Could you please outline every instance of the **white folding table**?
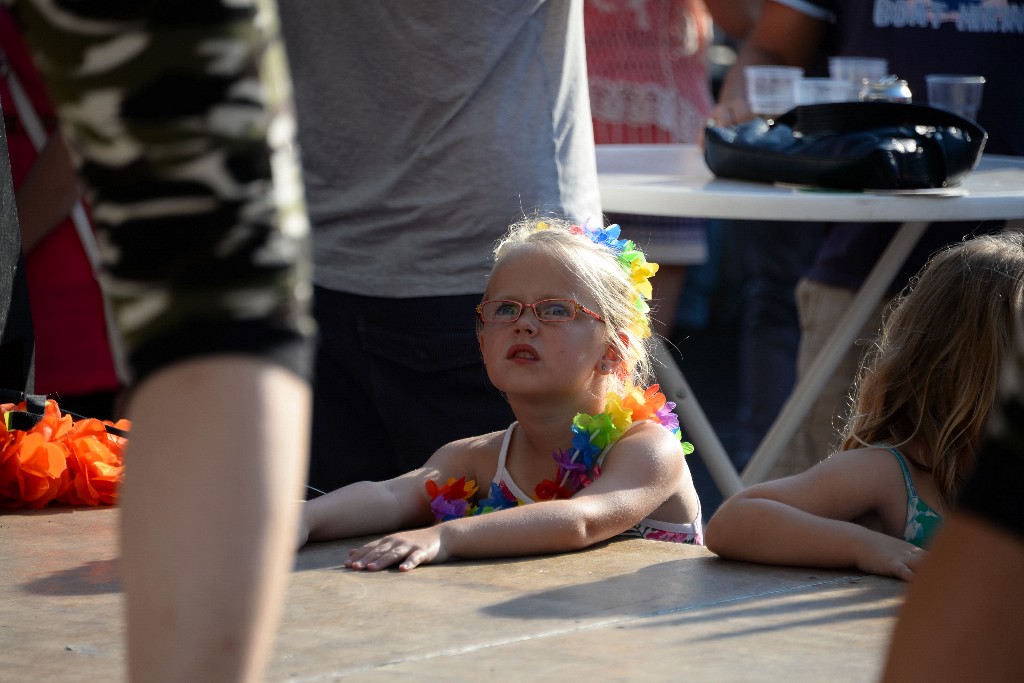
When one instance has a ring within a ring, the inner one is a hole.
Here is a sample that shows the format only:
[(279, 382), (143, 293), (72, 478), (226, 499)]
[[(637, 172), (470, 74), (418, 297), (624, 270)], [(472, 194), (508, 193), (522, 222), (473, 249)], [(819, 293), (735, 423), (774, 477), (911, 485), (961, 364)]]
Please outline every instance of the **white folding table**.
[(846, 315), (818, 357), (794, 389), (740, 477), (671, 354), (661, 344), (657, 344), (658, 378), (667, 396), (674, 401), (685, 432), (693, 442), (721, 492), (727, 496), (748, 485), (762, 481), (786, 447), (848, 347), (884, 295), (886, 289), (930, 222), (946, 221), (1024, 220), (1024, 157), (986, 155), (962, 185), (947, 192), (890, 193), (826, 191), (716, 178), (707, 168), (699, 146), (682, 144), (654, 144), (646, 145), (597, 145), (598, 178), (603, 208), (607, 212), (749, 220), (897, 222), (903, 223), (858, 293)]

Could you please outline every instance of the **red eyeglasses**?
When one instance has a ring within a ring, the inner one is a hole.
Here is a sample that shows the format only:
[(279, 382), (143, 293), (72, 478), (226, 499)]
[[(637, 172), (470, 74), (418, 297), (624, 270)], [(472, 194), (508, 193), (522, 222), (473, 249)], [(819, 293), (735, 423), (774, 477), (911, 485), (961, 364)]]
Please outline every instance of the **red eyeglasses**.
[(475, 309), (483, 323), (510, 323), (518, 320), (526, 308), (532, 308), (535, 316), (541, 322), (567, 322), (576, 318), (579, 310), (601, 322), (606, 322), (599, 314), (570, 299), (547, 299), (530, 304), (509, 300), (490, 300), (482, 302)]

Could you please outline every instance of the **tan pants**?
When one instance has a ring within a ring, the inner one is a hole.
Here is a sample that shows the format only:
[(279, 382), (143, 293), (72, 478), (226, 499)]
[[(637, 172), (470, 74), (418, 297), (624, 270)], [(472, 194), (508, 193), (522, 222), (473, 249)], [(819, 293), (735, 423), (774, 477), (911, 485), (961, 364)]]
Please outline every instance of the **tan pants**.
[[(803, 472), (836, 451), (844, 428), (852, 387), (861, 358), (881, 327), (882, 312), (889, 302), (885, 301), (877, 307), (839, 363), (787, 449), (768, 475), (768, 479), (775, 479)], [(801, 380), (849, 307), (856, 293), (852, 290), (830, 286), (803, 278), (796, 287), (796, 298), (801, 330), (797, 366), (797, 382)]]

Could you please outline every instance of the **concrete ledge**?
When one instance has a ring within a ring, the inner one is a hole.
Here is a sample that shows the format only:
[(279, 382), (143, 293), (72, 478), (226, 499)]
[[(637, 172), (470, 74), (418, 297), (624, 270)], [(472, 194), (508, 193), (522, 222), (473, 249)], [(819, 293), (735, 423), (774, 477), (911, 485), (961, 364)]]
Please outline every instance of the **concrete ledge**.
[[(904, 584), (894, 580), (829, 571), (772, 567), (722, 561), (703, 548), (642, 540), (617, 540), (574, 554), (425, 566), (412, 572), (353, 573), (340, 564), (357, 540), (308, 545), (298, 555), (267, 681), (289, 682), (346, 680), (391, 681), (406, 675), (418, 680), (535, 680), (876, 681)], [(117, 509), (55, 509), (0, 514), (0, 669), (10, 681), (124, 680), (122, 598), (117, 570)]]

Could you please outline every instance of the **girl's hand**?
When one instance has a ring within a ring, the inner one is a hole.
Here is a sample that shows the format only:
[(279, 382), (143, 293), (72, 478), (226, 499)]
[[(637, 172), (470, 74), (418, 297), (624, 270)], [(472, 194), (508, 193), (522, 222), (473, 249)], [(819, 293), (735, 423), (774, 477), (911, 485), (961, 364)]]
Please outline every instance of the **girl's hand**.
[(439, 525), (433, 527), (394, 534), (372, 542), (350, 551), (345, 566), (357, 571), (362, 570), (376, 571), (397, 564), (400, 571), (407, 571), (425, 563), (439, 563), (448, 559), (449, 553), (442, 548), (441, 529)]
[(857, 554), (856, 561), (857, 568), (865, 572), (878, 575), (895, 577), (907, 581), (912, 580), (918, 568), (926, 556), (926, 551), (908, 542), (878, 533), (872, 533), (872, 540)]

